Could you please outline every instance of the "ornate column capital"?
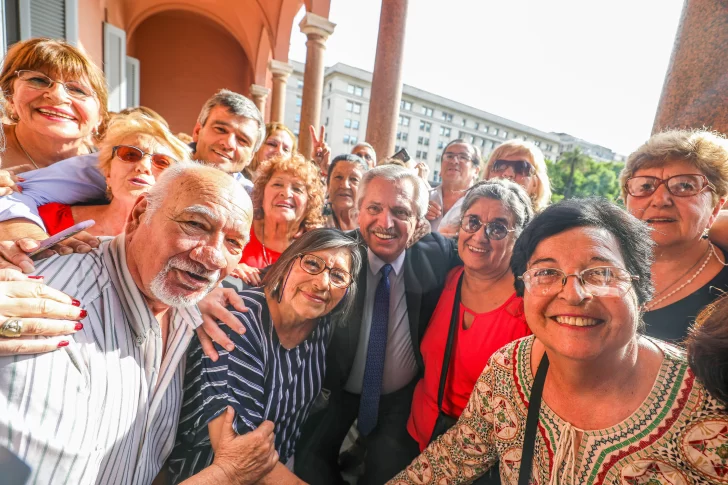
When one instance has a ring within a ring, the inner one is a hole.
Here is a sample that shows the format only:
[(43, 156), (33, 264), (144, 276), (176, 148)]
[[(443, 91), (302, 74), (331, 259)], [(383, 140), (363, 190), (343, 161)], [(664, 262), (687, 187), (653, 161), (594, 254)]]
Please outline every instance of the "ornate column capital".
[(308, 12), (299, 24), (301, 31), (307, 36), (308, 40), (318, 42), (323, 44), (334, 31), (336, 24), (321, 16)]
[(293, 71), (293, 67), (290, 63), (281, 61), (275, 59), (271, 59), (269, 63), (269, 69), (271, 73), (274, 78), (278, 78), (287, 79)]
[(260, 85), (252, 84), (250, 88), (250, 93), (253, 98), (260, 98), (265, 99), (270, 93), (270, 89)]

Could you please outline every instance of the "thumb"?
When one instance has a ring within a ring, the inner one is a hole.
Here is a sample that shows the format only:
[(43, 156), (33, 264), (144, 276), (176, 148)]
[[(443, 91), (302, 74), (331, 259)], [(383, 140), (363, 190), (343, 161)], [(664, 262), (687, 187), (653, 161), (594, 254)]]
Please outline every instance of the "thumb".
[(235, 417), (235, 412), (232, 406), (228, 406), (225, 412), (225, 416), (222, 428), (220, 437), (220, 441), (226, 442), (234, 439), (237, 435), (233, 429), (233, 425)]

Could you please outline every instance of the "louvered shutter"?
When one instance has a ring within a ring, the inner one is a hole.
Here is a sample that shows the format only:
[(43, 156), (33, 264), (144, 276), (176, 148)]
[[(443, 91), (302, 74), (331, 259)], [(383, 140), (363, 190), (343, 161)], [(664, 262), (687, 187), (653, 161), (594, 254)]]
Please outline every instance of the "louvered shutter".
[(20, 36), (22, 40), (34, 37), (46, 37), (68, 41), (75, 44), (78, 39), (78, 0), (17, 0)]
[(125, 31), (108, 23), (104, 23), (104, 71), (107, 82), (109, 92), (108, 103), (108, 110), (117, 112), (127, 107), (126, 57), (126, 36)]
[(140, 104), (140, 63), (138, 59), (127, 56), (126, 59), (126, 69), (127, 91), (127, 107), (138, 107)]

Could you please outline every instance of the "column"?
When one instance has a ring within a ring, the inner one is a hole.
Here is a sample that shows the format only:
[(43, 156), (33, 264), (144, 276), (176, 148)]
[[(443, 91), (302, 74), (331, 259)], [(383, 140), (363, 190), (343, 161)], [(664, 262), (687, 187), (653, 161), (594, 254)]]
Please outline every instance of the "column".
[(684, 6), (653, 128), (653, 133), (670, 128), (700, 128), (705, 126), (728, 135), (728, 56), (725, 51), (728, 44), (728, 10), (724, 1), (710, 0), (686, 0)]
[(272, 59), (269, 65), (269, 69), (272, 75), (273, 89), (272, 87), (270, 121), (275, 122), (284, 123), (286, 90), (288, 78), (293, 71), (293, 67), (288, 63)]
[(253, 101), (263, 115), (265, 120), (265, 116), (266, 100), (270, 92), (270, 89), (256, 84), (252, 84), (250, 88), (251, 97)]
[(396, 141), (396, 131), (402, 91), (402, 66), (407, 10), (407, 0), (382, 0), (377, 47), (372, 83), (367, 128), (366, 139), (374, 148), (380, 160), (393, 154)]
[(313, 125), (318, 130), (320, 123), (321, 108), (323, 91), (325, 42), (333, 32), (335, 24), (325, 18), (308, 12), (299, 25), (302, 31), (307, 37), (307, 48), (302, 99), (301, 118), (299, 132), (299, 151), (306, 157), (311, 156), (312, 142), (309, 131), (309, 125)]

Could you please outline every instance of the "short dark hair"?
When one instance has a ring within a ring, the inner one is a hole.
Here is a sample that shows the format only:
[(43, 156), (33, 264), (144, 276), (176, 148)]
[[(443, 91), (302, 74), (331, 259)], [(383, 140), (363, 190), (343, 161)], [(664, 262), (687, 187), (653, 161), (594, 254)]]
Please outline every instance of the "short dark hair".
[(527, 224), (533, 219), (534, 213), (532, 203), (524, 188), (518, 184), (506, 179), (493, 179), (479, 182), (472, 186), (466, 193), (462, 204), (460, 217), (462, 219), (467, 211), (474, 203), (483, 198), (486, 198), (499, 201), (510, 212), (514, 219), (515, 227), (515, 235), (519, 236)]
[(522, 297), (525, 289), (524, 283), (516, 278), (527, 271), (527, 264), (539, 244), (545, 239), (573, 228), (582, 227), (593, 227), (606, 230), (616, 238), (628, 272), (639, 277), (633, 284), (639, 305), (642, 306), (650, 300), (653, 294), (653, 287), (651, 277), (651, 266), (653, 259), (653, 243), (648, 226), (616, 205), (602, 198), (576, 198), (562, 201), (545, 209), (533, 219), (516, 241), (511, 262), (511, 270), (516, 277), (515, 286), (517, 295)]
[(451, 145), (458, 144), (462, 144), (468, 146), (472, 150), (473, 154), (471, 161), (476, 166), (480, 166), (482, 159), (481, 153), (478, 147), (471, 143), (461, 138), (450, 141), (443, 149), (443, 155)]
[(330, 228), (318, 228), (307, 232), (293, 242), (281, 255), (265, 274), (262, 283), (264, 287), (270, 287), (271, 297), (278, 298), (283, 289), (282, 287), (292, 265), (300, 254), (312, 253), (330, 249), (348, 249), (351, 257), (351, 264), (349, 272), (352, 277), (352, 282), (342, 300), (331, 314), (341, 313), (346, 315), (355, 302), (357, 277), (362, 265), (362, 260), (358, 241), (338, 230)]
[(728, 405), (728, 292), (704, 308), (698, 316), (694, 325), (690, 330), (686, 343), (688, 361), (692, 370), (711, 395), (721, 401), (724, 405)]
[(343, 154), (335, 157), (331, 163), (328, 170), (327, 179), (327, 187), (330, 182), (331, 175), (336, 164), (342, 161), (358, 164), (360, 169), (364, 172), (369, 171), (369, 166), (367, 162), (357, 155), (351, 154)]

